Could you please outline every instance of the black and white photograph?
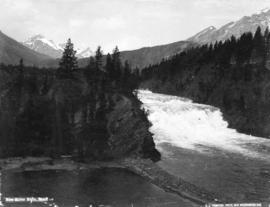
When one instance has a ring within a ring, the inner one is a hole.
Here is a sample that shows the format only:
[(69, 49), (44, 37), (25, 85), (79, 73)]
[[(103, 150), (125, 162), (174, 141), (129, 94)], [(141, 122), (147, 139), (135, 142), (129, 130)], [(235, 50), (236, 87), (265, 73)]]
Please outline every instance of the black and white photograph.
[(0, 0), (0, 206), (7, 207), (270, 207), (270, 0)]

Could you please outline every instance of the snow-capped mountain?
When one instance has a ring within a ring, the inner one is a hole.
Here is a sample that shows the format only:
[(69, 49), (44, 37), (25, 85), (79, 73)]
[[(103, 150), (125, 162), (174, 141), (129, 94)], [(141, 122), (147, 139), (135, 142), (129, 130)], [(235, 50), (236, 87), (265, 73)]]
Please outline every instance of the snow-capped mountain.
[(82, 50), (78, 49), (77, 50), (77, 57), (82, 58), (86, 58), (92, 56), (94, 56), (95, 53), (90, 49), (90, 47), (87, 48)]
[[(42, 54), (44, 54), (53, 58), (59, 58), (61, 57), (66, 44), (67, 43), (56, 44), (53, 40), (49, 40), (42, 35), (38, 34), (30, 38), (24, 42), (22, 44), (31, 49)], [(81, 49), (75, 48), (76, 52), (77, 50), (76, 56), (79, 58), (83, 58), (88, 57), (95, 54), (93, 52), (89, 47), (85, 49)]]
[(231, 22), (225, 25), (218, 29), (216, 29), (213, 27), (206, 28), (206, 29), (198, 33), (192, 37), (187, 40), (190, 41), (202, 44), (218, 41), (223, 41), (229, 38), (233, 35), (237, 38), (241, 36), (243, 33), (251, 31), (251, 32), (255, 33), (256, 30), (259, 25), (262, 29), (263, 32), (266, 28), (268, 25), (270, 28), (270, 8), (265, 8), (257, 13), (250, 16), (245, 16), (238, 20), (239, 21)]
[(198, 33), (187, 40), (194, 42), (200, 42), (202, 38), (203, 39), (205, 37), (209, 36), (210, 35), (215, 31), (216, 31), (216, 28), (214, 26), (210, 26), (203, 30)]
[[(76, 48), (77, 47), (73, 48), (76, 50), (76, 54), (77, 58), (86, 58), (92, 56), (96, 55), (95, 54), (91, 49), (92, 48), (88, 47), (84, 49)], [(59, 45), (62, 49), (62, 51), (64, 50), (66, 43), (60, 43)]]
[(46, 39), (43, 35), (38, 34), (30, 38), (24, 42), (23, 43), (24, 45), (33, 50), (42, 54), (48, 55), (49, 56), (53, 58), (57, 58), (61, 57), (63, 49), (59, 45), (55, 43), (51, 40)]

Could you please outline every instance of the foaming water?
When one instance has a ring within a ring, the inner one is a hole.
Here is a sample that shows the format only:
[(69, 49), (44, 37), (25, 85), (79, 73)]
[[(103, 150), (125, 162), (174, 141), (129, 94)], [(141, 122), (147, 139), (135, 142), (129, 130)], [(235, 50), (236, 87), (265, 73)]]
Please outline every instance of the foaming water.
[(158, 144), (165, 143), (169, 143), (174, 146), (206, 153), (210, 151), (205, 148), (213, 148), (229, 152), (240, 153), (246, 156), (259, 158), (262, 159), (269, 159), (270, 145), (270, 140), (258, 137), (251, 136), (239, 133), (235, 130), (228, 127), (228, 123), (224, 120), (221, 112), (218, 108), (207, 105), (193, 103), (191, 100), (179, 97), (154, 93), (144, 90), (138, 90), (138, 98), (143, 102), (143, 108), (149, 113), (148, 118), (152, 124), (150, 130), (154, 135), (155, 142)]

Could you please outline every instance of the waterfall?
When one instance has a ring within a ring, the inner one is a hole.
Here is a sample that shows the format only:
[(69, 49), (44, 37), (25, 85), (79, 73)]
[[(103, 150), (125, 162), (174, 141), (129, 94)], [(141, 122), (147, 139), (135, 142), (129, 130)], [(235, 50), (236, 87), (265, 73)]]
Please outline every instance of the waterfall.
[(234, 129), (228, 128), (228, 123), (223, 118), (222, 112), (218, 108), (207, 105), (194, 103), (189, 99), (173, 96), (155, 93), (145, 90), (138, 90), (138, 97), (143, 104), (143, 108), (148, 112), (148, 118), (152, 125), (150, 129), (154, 136), (154, 139), (157, 145), (164, 143), (170, 144), (174, 146), (191, 150), (195, 150), (204, 153), (209, 153), (209, 149), (216, 149), (236, 153), (240, 153), (246, 156), (261, 158), (267, 158), (270, 151), (270, 140), (264, 138), (256, 137), (239, 133)]

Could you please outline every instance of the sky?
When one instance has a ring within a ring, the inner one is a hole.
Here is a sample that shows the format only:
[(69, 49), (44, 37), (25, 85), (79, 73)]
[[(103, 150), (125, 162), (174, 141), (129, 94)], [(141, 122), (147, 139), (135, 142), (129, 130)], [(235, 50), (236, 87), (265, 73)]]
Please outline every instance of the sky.
[(100, 44), (104, 52), (110, 52), (117, 44), (120, 50), (130, 50), (140, 48), (146, 46), (151, 46), (169, 43), (186, 39), (191, 36), (209, 26), (219, 27), (229, 22), (234, 21), (244, 16), (248, 16), (270, 6), (270, 0), (0, 0), (0, 30), (18, 41), (23, 41), (32, 36), (37, 34), (41, 34), (57, 43), (63, 43), (70, 37), (77, 48), (82, 48), (89, 47), (94, 50)]

